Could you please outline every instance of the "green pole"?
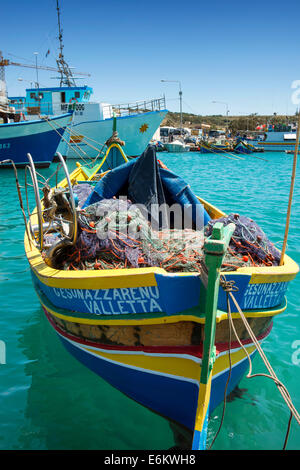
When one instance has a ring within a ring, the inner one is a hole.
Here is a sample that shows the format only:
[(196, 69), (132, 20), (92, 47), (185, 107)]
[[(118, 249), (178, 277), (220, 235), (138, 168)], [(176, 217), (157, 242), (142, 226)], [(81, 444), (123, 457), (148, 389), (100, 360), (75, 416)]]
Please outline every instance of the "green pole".
[(220, 273), (220, 269), (230, 240), (235, 228), (235, 224), (230, 224), (224, 228), (222, 223), (217, 222), (213, 228), (212, 235), (206, 241), (204, 246), (205, 256), (205, 262), (208, 269), (208, 280), (206, 293), (205, 316), (204, 340), (198, 398), (196, 414), (192, 450), (204, 450), (206, 447), (207, 429), (211, 388), (212, 372), (214, 362), (216, 357), (215, 340), (216, 321)]

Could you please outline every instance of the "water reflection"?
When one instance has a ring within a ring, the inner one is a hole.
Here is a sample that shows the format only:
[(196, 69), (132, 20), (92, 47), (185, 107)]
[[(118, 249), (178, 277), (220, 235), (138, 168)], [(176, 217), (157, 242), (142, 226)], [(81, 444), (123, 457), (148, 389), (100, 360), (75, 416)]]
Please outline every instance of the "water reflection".
[(27, 401), (25, 413), (26, 420), (19, 437), (20, 447), (24, 449), (145, 449), (162, 449), (173, 445), (172, 434), (169, 429), (167, 422), (129, 399), (113, 388), (70, 356), (65, 350), (56, 334), (44, 316), (42, 309), (35, 312), (35, 322), (24, 329), (20, 344), (24, 353), (28, 359), (25, 369), (25, 374), (31, 378), (31, 385), (27, 393)]

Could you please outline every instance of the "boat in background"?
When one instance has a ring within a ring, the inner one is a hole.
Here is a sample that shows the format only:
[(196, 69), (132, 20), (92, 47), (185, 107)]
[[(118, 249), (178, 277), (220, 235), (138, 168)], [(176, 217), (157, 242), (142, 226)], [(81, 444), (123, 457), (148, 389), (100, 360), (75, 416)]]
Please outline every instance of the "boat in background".
[(36, 167), (48, 167), (52, 162), (62, 137), (64, 134), (72, 119), (72, 113), (68, 113), (50, 118), (40, 119), (29, 121), (20, 121), (20, 114), (16, 115), (12, 109), (8, 108), (4, 111), (2, 107), (0, 110), (0, 116), (5, 122), (0, 125), (0, 167), (10, 166), (12, 160), (16, 166), (22, 167), (28, 165), (27, 153), (31, 154)]
[(26, 89), (26, 97), (16, 96), (9, 97), (10, 104), (15, 107), (17, 113), (22, 113), (27, 120), (36, 119), (41, 115), (53, 117), (69, 111), (73, 111), (73, 117), (57, 151), (68, 158), (84, 158), (94, 159), (98, 157), (106, 142), (111, 137), (112, 120), (116, 115), (119, 137), (126, 142), (124, 151), (128, 157), (139, 156), (145, 149), (168, 112), (165, 103), (165, 98), (156, 99), (131, 103), (114, 105), (102, 102), (94, 102), (90, 101), (93, 90), (90, 86), (70, 86)]
[(14, 162), (15, 166), (25, 166), (28, 164), (27, 153), (31, 153), (35, 166), (40, 167), (48, 167), (52, 162), (62, 137), (72, 120), (72, 112), (63, 113), (51, 118), (42, 118), (38, 116), (34, 119), (29, 121), (25, 120), (23, 113), (12, 106), (7, 96), (6, 84), (5, 79), (0, 81), (0, 123), (0, 153), (0, 161), (1, 167), (9, 166)]
[(237, 141), (233, 146), (233, 151), (234, 153), (243, 154), (248, 154), (260, 152), (264, 152), (264, 149), (262, 148), (256, 147), (245, 140), (237, 139)]
[(48, 167), (52, 162), (58, 148), (61, 138), (70, 122), (72, 118), (72, 114), (68, 113), (67, 114), (50, 118), (46, 120), (42, 119), (31, 121), (24, 121), (0, 124), (0, 163), (2, 167), (12, 164), (6, 160), (12, 160), (16, 166), (22, 167), (28, 165), (27, 153), (31, 154), (35, 164), (38, 167)]
[(233, 147), (228, 144), (224, 143), (219, 143), (211, 142), (204, 140), (200, 140), (199, 144), (200, 152), (201, 153), (220, 153), (233, 152)]
[(174, 140), (176, 141), (166, 143), (164, 144), (165, 148), (168, 152), (177, 153), (181, 153), (190, 151), (190, 145), (186, 144), (183, 142), (179, 140)]
[(266, 151), (280, 151), (282, 152), (288, 150), (294, 151), (296, 143), (296, 134), (297, 130), (296, 126), (291, 124), (287, 125), (279, 124), (281, 125), (275, 125), (265, 126), (261, 131), (257, 131), (254, 139), (251, 139), (251, 143), (255, 146)]
[[(60, 16), (60, 9), (58, 0), (56, 4), (58, 23), (59, 54), (56, 60), (60, 83), (58, 87), (40, 87), (37, 81), (34, 88), (26, 89), (26, 96), (9, 96), (10, 104), (14, 106), (17, 113), (23, 114), (27, 120), (38, 119), (42, 115), (49, 117), (54, 117), (73, 110), (73, 119), (67, 129), (68, 133), (64, 135), (57, 151), (67, 158), (86, 159), (94, 159), (103, 155), (103, 149), (111, 135), (112, 119), (116, 115), (119, 138), (126, 142), (124, 150), (129, 157), (139, 156), (145, 149), (168, 112), (166, 108), (165, 98), (161, 98), (114, 105), (102, 102), (91, 102), (91, 96), (94, 90), (86, 85), (77, 87), (73, 72), (64, 57), (64, 48)], [(0, 52), (0, 66), (6, 66), (11, 65), (33, 67), (30, 65), (15, 63), (3, 58)], [(37, 69), (56, 70), (50, 67), (36, 67)], [(86, 73), (76, 72), (77, 75), (90, 76)]]

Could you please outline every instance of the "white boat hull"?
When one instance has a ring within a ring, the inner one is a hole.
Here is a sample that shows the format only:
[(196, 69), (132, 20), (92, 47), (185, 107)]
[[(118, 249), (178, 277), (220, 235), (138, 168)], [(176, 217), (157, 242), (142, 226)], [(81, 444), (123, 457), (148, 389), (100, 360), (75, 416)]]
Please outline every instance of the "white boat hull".
[(165, 147), (168, 152), (177, 153), (188, 152), (190, 149), (191, 148), (187, 145), (178, 144), (174, 143), (167, 143), (169, 144), (165, 144)]

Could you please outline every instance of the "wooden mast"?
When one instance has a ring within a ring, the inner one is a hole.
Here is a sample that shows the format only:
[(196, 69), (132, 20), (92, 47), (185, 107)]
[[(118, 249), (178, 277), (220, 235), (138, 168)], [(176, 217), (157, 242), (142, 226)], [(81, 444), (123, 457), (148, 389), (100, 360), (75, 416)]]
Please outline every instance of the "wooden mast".
[(284, 238), (283, 245), (281, 253), (280, 263), (279, 264), (280, 266), (284, 264), (284, 259), (287, 243), (289, 228), (291, 212), (292, 202), (294, 187), (296, 172), (297, 160), (299, 143), (300, 129), (300, 110), (298, 116), (298, 121), (296, 139), (294, 155), (291, 181), (289, 198), (288, 205), (286, 221), (285, 233)]

